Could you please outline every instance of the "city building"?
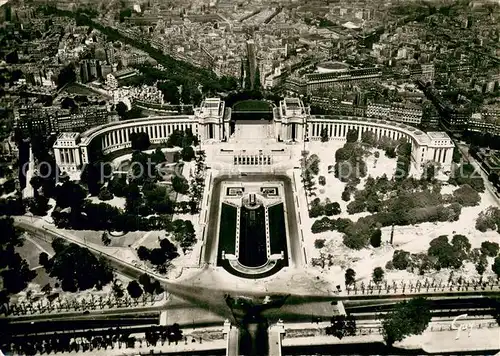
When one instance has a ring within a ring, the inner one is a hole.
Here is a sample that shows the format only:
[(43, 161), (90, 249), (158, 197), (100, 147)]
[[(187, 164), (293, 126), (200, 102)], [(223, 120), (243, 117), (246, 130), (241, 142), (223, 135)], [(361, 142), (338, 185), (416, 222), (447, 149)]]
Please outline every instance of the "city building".
[(422, 64), (421, 67), (421, 77), (420, 75), (421, 80), (425, 83), (432, 83), (434, 80), (435, 71), (434, 64)]
[(93, 105), (85, 107), (80, 107), (77, 112), (72, 112), (68, 109), (62, 109), (58, 107), (23, 107), (14, 109), (14, 127), (20, 131), (23, 135), (28, 136), (39, 133), (46, 135), (67, 131), (82, 132), (96, 126), (102, 125), (112, 121), (113, 113), (109, 112), (106, 106), (98, 106)]
[(106, 76), (106, 86), (110, 89), (115, 89), (119, 87), (123, 82), (130, 78), (132, 78), (138, 75), (137, 71), (131, 68), (126, 68), (121, 70), (111, 73)]
[(81, 157), (79, 153), (78, 145), (80, 141), (80, 134), (73, 132), (62, 132), (58, 137), (53, 147), (56, 157), (56, 161), (61, 171), (66, 172), (75, 172), (81, 168)]
[(382, 76), (382, 72), (381, 68), (376, 67), (356, 69), (347, 69), (343, 67), (335, 70), (331, 70), (327, 72), (306, 74), (304, 78), (287, 78), (285, 81), (285, 89), (298, 94), (310, 94), (322, 88), (327, 88), (337, 84), (352, 84), (364, 81), (371, 81), (381, 77)]

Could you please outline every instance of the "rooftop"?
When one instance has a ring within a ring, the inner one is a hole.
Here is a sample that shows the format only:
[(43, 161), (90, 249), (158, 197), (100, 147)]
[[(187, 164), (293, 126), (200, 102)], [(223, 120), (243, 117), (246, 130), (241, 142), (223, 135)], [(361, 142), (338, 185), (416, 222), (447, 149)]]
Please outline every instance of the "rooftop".
[(329, 62), (324, 62), (319, 64), (318, 67), (321, 67), (326, 69), (335, 70), (346, 69), (350, 66), (349, 65), (341, 62), (333, 61), (327, 61)]
[(295, 108), (300, 106), (300, 100), (297, 98), (286, 98), (285, 100), (285, 104), (287, 107), (288, 108)]
[(450, 137), (444, 132), (436, 132), (432, 131), (434, 132), (428, 132), (427, 135), (432, 139), (450, 139)]
[(58, 141), (60, 138), (61, 140), (74, 139), (78, 138), (79, 134), (80, 133), (74, 132), (62, 132), (64, 133), (60, 133), (58, 137)]
[(136, 74), (136, 71), (134, 69), (130, 68), (124, 68), (124, 69), (116, 71), (117, 72), (110, 73), (115, 77), (121, 77), (130, 75), (135, 74)]

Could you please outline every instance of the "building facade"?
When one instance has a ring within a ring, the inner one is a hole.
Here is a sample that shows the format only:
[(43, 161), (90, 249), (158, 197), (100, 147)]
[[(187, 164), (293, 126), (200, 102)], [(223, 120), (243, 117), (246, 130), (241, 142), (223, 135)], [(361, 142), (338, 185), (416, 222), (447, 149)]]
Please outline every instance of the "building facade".
[[(210, 98), (203, 101), (200, 108), (195, 109), (193, 115), (179, 115), (151, 117), (111, 123), (94, 128), (83, 133), (64, 133), (60, 135), (54, 146), (56, 161), (63, 171), (78, 171), (81, 165), (87, 163), (93, 158), (88, 155), (92, 145), (96, 145), (105, 154), (131, 147), (130, 137), (132, 133), (143, 132), (147, 133), (152, 144), (165, 142), (174, 130), (191, 130), (202, 143), (226, 141), (228, 137), (231, 110), (225, 110), (224, 102), (218, 98)], [(352, 116), (313, 116), (299, 98), (285, 98), (274, 108), (272, 122), (276, 141), (287, 143), (321, 140), (321, 132), (326, 131), (329, 141), (339, 141), (346, 140), (347, 132), (352, 129), (358, 130), (359, 138), (364, 132), (371, 131), (377, 138), (386, 137), (396, 140), (404, 138), (412, 144), (412, 165), (419, 173), (428, 161), (438, 162), (445, 172), (451, 170), (451, 166), (454, 146), (453, 141), (443, 132), (433, 132), (425, 133), (409, 125), (383, 120)]]
[(390, 104), (380, 103), (371, 103), (367, 105), (366, 112), (366, 116), (374, 118), (388, 119), (388, 120), (405, 123), (416, 125), (420, 124), (422, 120), (423, 114), (422, 108), (417, 105), (408, 103), (394, 103)]

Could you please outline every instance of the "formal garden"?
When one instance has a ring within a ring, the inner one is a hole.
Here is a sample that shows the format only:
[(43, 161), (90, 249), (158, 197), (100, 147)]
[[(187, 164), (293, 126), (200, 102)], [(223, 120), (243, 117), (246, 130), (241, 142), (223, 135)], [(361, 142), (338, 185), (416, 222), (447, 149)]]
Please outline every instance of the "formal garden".
[[(190, 131), (173, 133), (165, 147), (178, 147), (177, 154), (166, 154), (159, 148), (150, 153), (143, 153), (149, 146), (149, 137), (140, 134), (133, 138), (131, 162), (151, 167), (152, 176), (137, 174), (132, 170), (127, 174), (114, 174), (100, 170), (111, 166), (99, 164), (106, 161), (104, 156), (93, 165), (84, 167), (80, 181), (70, 181), (68, 177), (55, 175), (56, 170), (41, 171), (28, 183), (33, 186), (35, 193), (33, 198), (23, 200), (17, 195), (2, 199), (0, 207), (7, 215), (33, 215), (36, 219), (64, 230), (82, 243), (96, 246), (130, 262), (135, 261), (160, 273), (175, 272), (176, 265), (192, 264), (192, 251), (198, 242), (196, 227), (204, 187), (205, 155), (203, 151), (195, 150), (196, 138)], [(131, 281), (113, 276), (104, 260), (97, 259), (85, 249), (73, 244), (63, 248), (59, 244), (55, 249), (52, 241), (28, 239), (23, 247), (21, 237), (12, 237), (13, 243), (8, 243), (9, 229), (5, 228), (7, 241), (1, 246), (6, 251), (0, 267), (4, 281), (2, 285), (1, 302), (22, 291), (27, 291), (14, 304), (23, 301), (28, 304), (38, 305), (35, 309), (11, 308), (19, 313), (57, 311), (57, 306), (46, 304), (46, 297), (55, 293), (62, 293), (64, 300), (58, 307), (63, 308), (68, 306), (65, 300), (89, 297), (81, 291), (92, 291), (105, 297), (117, 289), (115, 281), (124, 287)], [(32, 142), (35, 154), (35, 161), (56, 164), (49, 152), (51, 145), (44, 137), (34, 137)], [(156, 281), (132, 289), (132, 301), (122, 301), (120, 305), (124, 306), (147, 292), (161, 293), (162, 289)], [(166, 163), (175, 166), (175, 172), (167, 183), (157, 169)], [(83, 260), (89, 264), (75, 272), (74, 260)], [(12, 257), (8, 257), (9, 246), (15, 247)], [(74, 278), (64, 278), (64, 273), (75, 273)], [(34, 303), (33, 298), (44, 300), (40, 305)]]
[[(240, 207), (227, 202), (222, 202), (220, 206), (220, 223), (218, 235), (218, 265), (223, 266), (234, 274), (238, 274), (231, 268), (227, 264), (222, 258), (222, 253), (236, 255), (236, 239), (239, 238), (239, 253), (238, 260), (242, 265), (250, 267), (258, 267), (264, 265), (268, 260), (266, 239), (267, 234), (266, 230), (269, 230), (270, 246), (270, 255), (283, 253), (284, 258), (277, 267), (273, 269), (273, 274), (282, 267), (288, 265), (287, 236), (284, 203), (280, 202), (269, 206), (260, 206), (252, 208)], [(240, 208), (240, 213), (239, 226), (237, 215)], [(266, 226), (266, 209), (268, 217), (268, 226)], [(239, 229), (239, 237), (237, 237), (237, 229)], [(272, 273), (266, 273), (265, 275), (271, 275)]]
[(364, 133), (359, 141), (357, 131), (352, 130), (347, 133), (347, 142), (340, 144), (334, 152), (325, 150), (321, 142), (308, 144), (310, 152), (304, 152), (302, 160), (302, 182), (309, 206), (308, 219), (304, 223), (304, 234), (309, 230), (307, 241), (311, 264), (321, 271), (324, 277), (338, 283), (344, 283), (343, 278), (334, 277), (349, 268), (356, 272), (356, 281), (375, 282), (429, 278), (447, 280), (451, 274), (453, 278), (495, 278), (500, 272), (500, 259), (497, 253), (486, 251), (483, 245), (498, 242), (498, 211), (496, 199), (485, 188), (483, 180), (471, 164), (462, 161), (458, 152), (454, 154), (454, 169), (447, 181), (438, 180), (439, 167), (429, 163), (418, 177), (410, 168), (411, 146), (403, 140), (395, 141), (383, 136), (379, 141), (369, 132)]

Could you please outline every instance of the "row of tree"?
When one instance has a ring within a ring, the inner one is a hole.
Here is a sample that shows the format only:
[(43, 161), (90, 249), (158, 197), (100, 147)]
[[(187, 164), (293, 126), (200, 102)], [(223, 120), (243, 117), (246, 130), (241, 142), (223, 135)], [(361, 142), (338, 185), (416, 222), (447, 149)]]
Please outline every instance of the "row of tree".
[[(427, 271), (432, 270), (439, 270), (442, 268), (447, 268), (458, 269), (467, 261), (473, 262), (479, 275), (483, 275), (488, 266), (487, 257), (492, 257), (497, 258), (499, 250), (499, 245), (495, 242), (484, 241), (479, 248), (472, 249), (471, 245), (466, 236), (460, 235), (454, 235), (451, 240), (451, 244), (447, 235), (443, 235), (431, 240), (427, 253), (413, 254), (403, 250), (395, 250), (392, 259), (385, 267), (389, 269), (408, 270), (412, 271), (418, 268), (419, 274), (423, 274)], [(500, 264), (498, 267), (494, 262), (491, 267), (493, 271), (500, 277)]]
[(99, 290), (113, 280), (113, 273), (111, 269), (104, 258), (98, 258), (87, 249), (72, 243), (68, 243), (60, 238), (55, 238), (52, 242), (52, 247), (56, 255), (49, 259), (47, 253), (42, 253), (39, 258), (39, 262), (51, 276), (56, 278), (60, 281), (62, 290), (70, 292), (73, 292), (95, 288)]
[(318, 156), (314, 154), (309, 156), (309, 153), (305, 151), (302, 152), (301, 165), (302, 170), (301, 177), (307, 197), (311, 197), (315, 195), (314, 189), (316, 189), (314, 181), (314, 177), (319, 174), (319, 163), (320, 161)]
[[(382, 323), (382, 335), (387, 345), (391, 346), (396, 342), (401, 341), (408, 336), (422, 334), (427, 328), (432, 318), (431, 310), (431, 306), (425, 298), (414, 298), (407, 301), (403, 301), (395, 304), (386, 314), (378, 316)], [(357, 333), (357, 328), (356, 319), (351, 315), (336, 315), (332, 317), (330, 326), (327, 327), (325, 331), (327, 335), (331, 335), (341, 339), (347, 336), (355, 336)]]

